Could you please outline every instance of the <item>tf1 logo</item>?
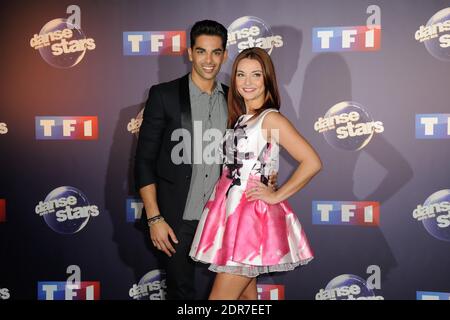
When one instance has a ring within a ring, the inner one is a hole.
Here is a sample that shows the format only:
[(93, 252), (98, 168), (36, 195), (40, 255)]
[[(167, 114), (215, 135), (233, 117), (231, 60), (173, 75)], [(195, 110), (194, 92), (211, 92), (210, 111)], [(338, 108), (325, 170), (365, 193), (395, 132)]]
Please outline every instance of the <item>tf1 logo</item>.
[(444, 292), (439, 292), (421, 291), (417, 291), (416, 295), (416, 299), (419, 300), (445, 300), (449, 301), (450, 299), (450, 293)]
[(374, 226), (378, 226), (379, 224), (380, 206), (379, 202), (365, 201), (313, 201), (312, 206), (312, 218), (313, 224), (317, 224), (322, 225), (326, 224), (331, 225), (351, 225)]
[(415, 124), (416, 130), (416, 139), (450, 139), (450, 114), (416, 114), (416, 120)]
[(259, 284), (258, 284), (257, 287), (258, 300), (285, 300), (284, 285)]
[(126, 56), (132, 56), (136, 55), (140, 56), (153, 55), (182, 55), (186, 48), (186, 31), (135, 31), (133, 32), (123, 32), (123, 54)]
[(98, 118), (95, 116), (39, 116), (35, 118), (36, 134), (36, 140), (94, 140), (98, 139)]
[(80, 281), (81, 277), (81, 271), (78, 265), (70, 265), (67, 269), (66, 273), (71, 275), (67, 279), (67, 281), (52, 281), (38, 282), (38, 300), (100, 300), (100, 282), (86, 281)]
[(126, 221), (129, 222), (135, 222), (141, 218), (143, 212), (144, 206), (143, 202), (140, 198), (128, 197), (126, 201), (126, 215), (127, 213)]
[(375, 51), (380, 50), (381, 44), (381, 10), (379, 6), (375, 5), (371, 5), (367, 8), (366, 13), (371, 14), (367, 19), (366, 26), (333, 27), (323, 27), (313, 28), (312, 34), (313, 52), (329, 52), (352, 51)]
[(0, 222), (5, 222), (6, 220), (6, 200), (4, 199), (0, 199)]

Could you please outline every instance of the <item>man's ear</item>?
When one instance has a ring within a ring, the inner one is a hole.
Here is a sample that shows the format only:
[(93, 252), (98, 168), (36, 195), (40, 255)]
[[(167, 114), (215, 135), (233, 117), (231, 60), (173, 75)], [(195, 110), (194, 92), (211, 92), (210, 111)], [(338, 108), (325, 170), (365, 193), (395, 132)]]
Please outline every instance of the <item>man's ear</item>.
[(191, 61), (193, 61), (192, 56), (192, 48), (190, 47), (187, 49), (189, 61), (193, 62)]
[(229, 50), (225, 49), (224, 54), (224, 59), (223, 60), (224, 62), (227, 61), (228, 57), (228, 51)]

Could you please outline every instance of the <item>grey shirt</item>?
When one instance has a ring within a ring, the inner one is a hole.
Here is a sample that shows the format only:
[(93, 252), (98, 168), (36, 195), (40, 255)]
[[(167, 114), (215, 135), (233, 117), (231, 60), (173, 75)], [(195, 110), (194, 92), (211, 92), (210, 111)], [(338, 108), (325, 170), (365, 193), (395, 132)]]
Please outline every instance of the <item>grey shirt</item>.
[[(214, 128), (220, 130), (222, 137), (225, 131), (227, 119), (227, 104), (224, 92), (221, 84), (217, 83), (210, 96), (207, 92), (202, 92), (195, 84), (192, 80), (191, 75), (189, 75), (189, 88), (193, 129), (192, 136), (192, 144), (194, 149), (195, 143), (203, 142), (201, 150), (205, 150), (205, 147), (212, 141), (203, 141), (203, 137), (198, 136), (200, 124), (201, 122), (202, 136), (206, 130)], [(191, 159), (192, 163), (192, 174), (189, 191), (183, 216), (183, 220), (199, 220), (205, 205), (212, 193), (215, 185), (219, 177), (221, 164), (216, 161), (212, 164), (207, 164), (201, 155), (195, 159), (193, 151)]]

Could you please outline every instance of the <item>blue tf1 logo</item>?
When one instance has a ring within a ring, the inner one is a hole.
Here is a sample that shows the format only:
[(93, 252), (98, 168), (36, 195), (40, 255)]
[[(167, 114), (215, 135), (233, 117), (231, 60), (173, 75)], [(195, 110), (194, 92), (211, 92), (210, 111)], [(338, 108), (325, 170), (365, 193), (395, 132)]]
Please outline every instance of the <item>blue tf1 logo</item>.
[(39, 140), (98, 140), (98, 116), (39, 116), (35, 118), (36, 134), (36, 139)]
[(143, 202), (140, 198), (128, 197), (126, 201), (126, 221), (132, 223), (141, 218), (144, 206)]
[(352, 51), (376, 51), (381, 49), (381, 10), (379, 6), (375, 5), (371, 5), (367, 7), (366, 13), (371, 14), (367, 19), (366, 26), (326, 27), (313, 28), (312, 33), (312, 42), (313, 52), (329, 52)]
[(123, 54), (127, 56), (165, 55), (181, 55), (185, 52), (186, 46), (186, 31), (135, 31), (133, 32), (123, 32)]
[(435, 292), (421, 291), (417, 291), (416, 295), (416, 299), (419, 300), (450, 300), (450, 293), (442, 292)]
[(67, 269), (67, 274), (70, 274), (66, 281), (42, 281), (38, 282), (37, 290), (38, 300), (100, 300), (100, 282), (96, 281), (80, 281), (81, 277), (81, 271), (78, 265), (70, 265)]
[(379, 226), (380, 214), (380, 206), (379, 202), (369, 201), (312, 201), (312, 220), (313, 224), (322, 225), (351, 225), (374, 226)]
[(450, 114), (416, 114), (415, 129), (416, 127), (416, 139), (450, 139)]
[(257, 287), (258, 300), (284, 300), (285, 298), (285, 289), (284, 285), (268, 284), (258, 284)]

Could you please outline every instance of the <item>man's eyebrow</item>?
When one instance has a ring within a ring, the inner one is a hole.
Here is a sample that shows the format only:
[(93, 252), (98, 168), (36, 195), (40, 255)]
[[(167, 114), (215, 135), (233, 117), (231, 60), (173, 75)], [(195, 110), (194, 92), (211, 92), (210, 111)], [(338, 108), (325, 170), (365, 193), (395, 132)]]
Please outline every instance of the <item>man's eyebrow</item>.
[[(212, 50), (212, 52), (223, 52), (224, 50), (220, 48), (215, 48), (217, 49)], [(207, 50), (201, 47), (197, 47), (193, 50), (201, 50), (205, 51)]]

